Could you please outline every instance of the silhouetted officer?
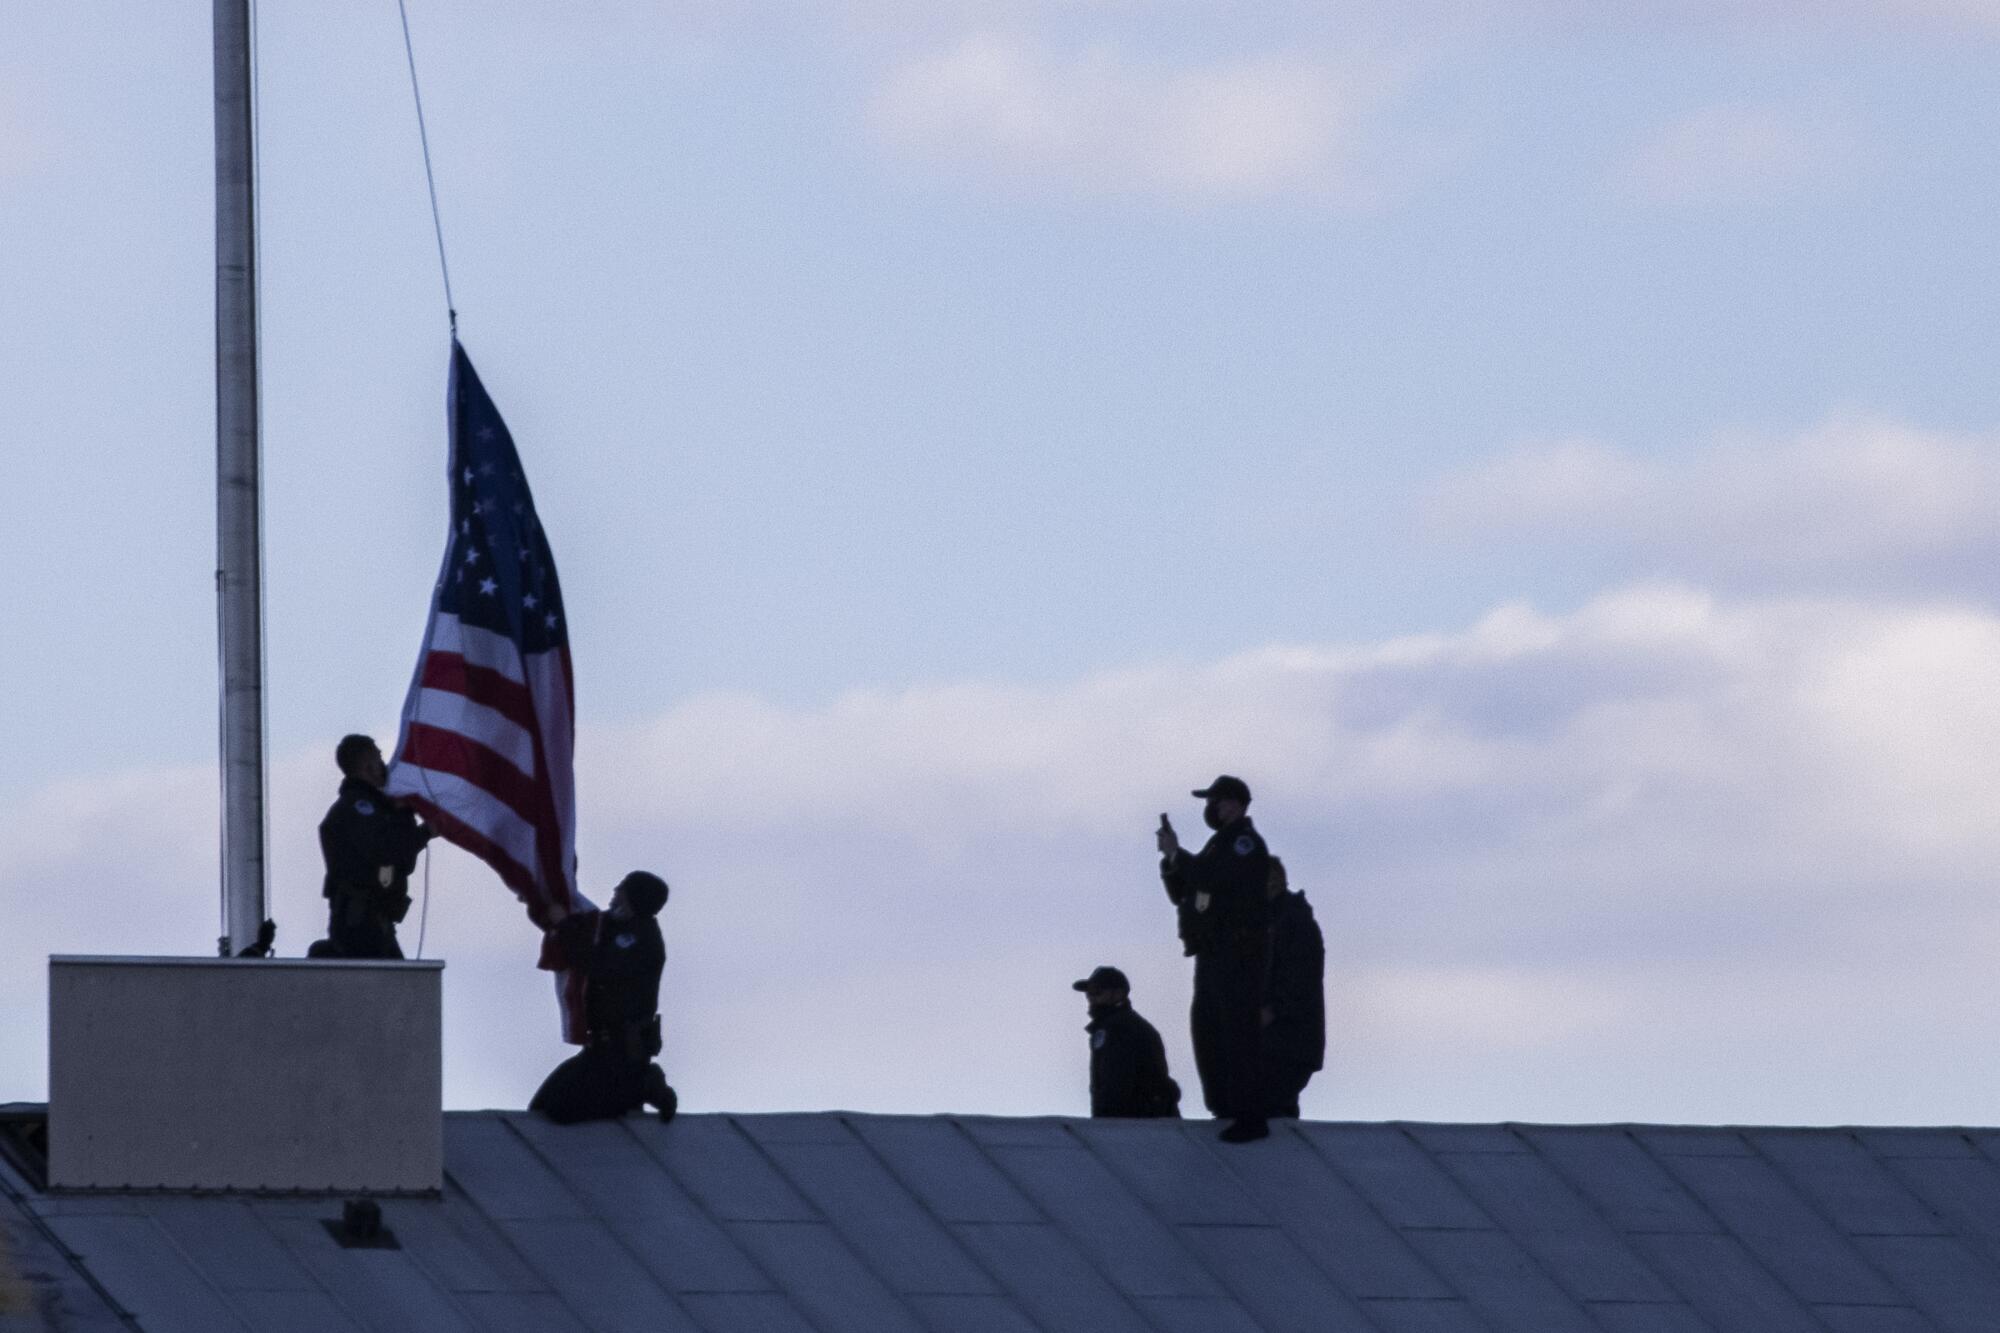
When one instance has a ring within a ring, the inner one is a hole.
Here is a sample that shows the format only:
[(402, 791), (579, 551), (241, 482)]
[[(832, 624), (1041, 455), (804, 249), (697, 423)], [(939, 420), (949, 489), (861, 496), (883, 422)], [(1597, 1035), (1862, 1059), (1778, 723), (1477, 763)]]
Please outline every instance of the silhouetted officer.
[(1220, 1135), (1228, 1142), (1245, 1142), (1268, 1134), (1259, 1055), (1268, 958), (1267, 915), (1268, 850), (1246, 814), (1251, 792), (1241, 779), (1226, 775), (1192, 794), (1205, 800), (1204, 820), (1214, 832), (1199, 854), (1184, 851), (1165, 813), (1157, 834), (1165, 890), (1177, 909), (1184, 949), (1196, 959), (1190, 1020), (1195, 1059), (1205, 1102), (1212, 1114), (1233, 1121)]
[(1289, 892), (1287, 872), (1279, 857), (1269, 860), (1270, 961), (1261, 1050), (1268, 1116), (1298, 1118), (1300, 1096), (1314, 1073), (1323, 1067), (1325, 1044), (1324, 970), (1325, 955), (1323, 938), (1312, 909), (1302, 892)]
[(368, 736), (348, 735), (336, 747), (336, 761), (343, 775), (338, 797), (318, 828), (326, 872), (323, 891), (329, 903), (328, 937), (310, 947), (309, 957), (402, 959), (395, 928), (409, 910), (408, 877), (433, 831), (382, 791), (388, 772), (378, 745)]
[(618, 1117), (643, 1105), (654, 1105), (663, 1121), (674, 1117), (678, 1099), (653, 1057), (663, 1049), (657, 999), (666, 953), (656, 917), (670, 896), (667, 884), (656, 875), (636, 870), (620, 882), (607, 909), (573, 914), (553, 930), (557, 966), (583, 973), (586, 1047), (550, 1072), (529, 1105), (559, 1124)]
[(1073, 983), (1073, 989), (1085, 994), (1089, 1007), (1091, 1115), (1095, 1118), (1117, 1117), (1148, 1118), (1179, 1117), (1180, 1089), (1169, 1073), (1162, 1040), (1151, 1024), (1130, 1007), (1128, 978), (1117, 967), (1099, 966), (1087, 978)]

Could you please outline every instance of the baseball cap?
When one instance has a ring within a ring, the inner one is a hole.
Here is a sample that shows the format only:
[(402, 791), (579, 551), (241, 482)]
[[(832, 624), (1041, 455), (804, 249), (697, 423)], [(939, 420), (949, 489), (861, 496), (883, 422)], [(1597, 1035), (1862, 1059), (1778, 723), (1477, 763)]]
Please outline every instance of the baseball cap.
[(1119, 990), (1130, 991), (1130, 985), (1125, 975), (1120, 969), (1110, 966), (1098, 966), (1087, 978), (1073, 982), (1073, 989), (1080, 992), (1096, 989), (1101, 990)]
[(1194, 790), (1191, 794), (1196, 797), (1206, 799), (1217, 797), (1236, 800), (1245, 805), (1250, 804), (1251, 796), (1248, 786), (1242, 779), (1226, 774), (1217, 777), (1207, 788)]

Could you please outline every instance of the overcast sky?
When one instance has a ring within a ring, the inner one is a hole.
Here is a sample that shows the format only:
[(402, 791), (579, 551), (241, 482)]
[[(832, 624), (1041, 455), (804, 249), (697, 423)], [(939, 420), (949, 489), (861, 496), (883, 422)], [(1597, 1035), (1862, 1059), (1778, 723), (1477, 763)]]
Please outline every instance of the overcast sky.
[[(1235, 771), (1328, 934), (1331, 1050), (1305, 1109), (1324, 1118), (2000, 1122), (1992, 1058), (2000, 805), (2000, 0), (982, 0), (609, 0), (583, 7), (411, 0), (462, 337), (518, 440), (565, 581), (578, 679), (580, 863), (588, 892), (641, 865), (669, 878), (666, 1064), (690, 1109), (1083, 1111), (1087, 1052), (1070, 980), (1107, 961), (1126, 968), (1188, 1088), (1187, 979), (1151, 851), (1157, 813), (1200, 828), (1190, 788)], [(0, 1100), (44, 1094), (43, 956), (51, 952), (210, 953), (217, 934), (209, 5), (76, 2), (0, 11), (0, 482), (6, 765), (0, 784)], [(392, 734), (445, 534), (445, 314), (395, 6), (262, 0), (260, 34), (273, 890), (285, 953), (324, 928), (314, 827), (333, 793), (332, 743), (350, 729)], [(446, 958), (447, 1102), (519, 1107), (562, 1050), (530, 926), (480, 863), (442, 848), (431, 864), (426, 953)]]

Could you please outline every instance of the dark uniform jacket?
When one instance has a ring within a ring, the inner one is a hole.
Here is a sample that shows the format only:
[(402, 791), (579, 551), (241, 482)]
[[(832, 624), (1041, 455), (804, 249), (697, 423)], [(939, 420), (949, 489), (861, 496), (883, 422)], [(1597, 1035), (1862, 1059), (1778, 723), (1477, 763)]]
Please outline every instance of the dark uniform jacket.
[(390, 929), (405, 916), (409, 907), (408, 879), (428, 838), (415, 814), (367, 783), (352, 777), (343, 780), (337, 799), (318, 828), (326, 870), (323, 894), (331, 903), (335, 936), (376, 927)]
[(666, 950), (656, 918), (635, 915), (622, 921), (600, 911), (574, 914), (557, 927), (557, 943), (563, 965), (582, 972), (585, 979), (584, 1009), (590, 1044), (611, 1046), (627, 1059), (647, 1060), (660, 1049), (657, 1024), (658, 997)]
[(1274, 1016), (1262, 1035), (1264, 1056), (1315, 1071), (1323, 1068), (1325, 1044), (1324, 971), (1324, 943), (1312, 909), (1303, 893), (1286, 891), (1270, 903), (1271, 960), (1268, 973), (1268, 1007)]
[(1186, 954), (1246, 957), (1263, 951), (1270, 854), (1247, 814), (1213, 834), (1200, 852), (1191, 854), (1184, 849), (1177, 856), (1162, 860), (1161, 872), (1167, 895), (1177, 908), (1180, 936)]
[(1093, 1009), (1087, 1028), (1092, 1046), (1090, 1084), (1092, 1117), (1177, 1118), (1180, 1089), (1169, 1074), (1162, 1040), (1151, 1024), (1125, 1003), (1110, 1007)]

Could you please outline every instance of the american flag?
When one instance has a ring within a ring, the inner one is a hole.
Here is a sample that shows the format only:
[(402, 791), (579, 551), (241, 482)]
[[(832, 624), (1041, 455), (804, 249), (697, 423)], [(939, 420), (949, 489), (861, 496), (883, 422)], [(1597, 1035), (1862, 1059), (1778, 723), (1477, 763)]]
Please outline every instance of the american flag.
[[(567, 622), (555, 565), (510, 434), (461, 346), (454, 339), (449, 387), (451, 530), (421, 654), (406, 702), (387, 792), (408, 800), (444, 837), (487, 862), (522, 901), (532, 921), (546, 931), (569, 913), (593, 908), (575, 886), (573, 763), (574, 703)], [(580, 977), (558, 973), (566, 1040), (583, 1042)]]

